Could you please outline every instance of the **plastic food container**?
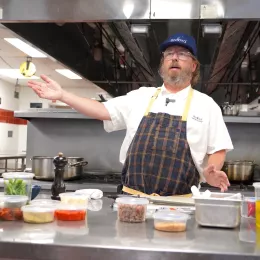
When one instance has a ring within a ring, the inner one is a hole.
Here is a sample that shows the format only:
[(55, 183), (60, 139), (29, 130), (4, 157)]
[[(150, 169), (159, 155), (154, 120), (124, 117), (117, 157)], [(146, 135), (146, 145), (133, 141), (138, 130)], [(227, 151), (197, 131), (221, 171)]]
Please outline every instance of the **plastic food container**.
[(124, 197), (120, 198), (117, 198), (116, 201), (118, 208), (117, 213), (118, 211), (118, 219), (123, 222), (137, 223), (144, 222), (146, 218), (147, 205), (149, 204), (149, 200), (145, 198), (139, 198)]
[(56, 200), (46, 199), (38, 199), (30, 201), (30, 205), (41, 206), (46, 206), (51, 207), (49, 206), (56, 207), (62, 202)]
[(253, 184), (255, 191), (255, 200), (256, 198), (255, 207), (256, 209), (255, 214), (256, 224), (257, 228), (260, 228), (260, 182), (255, 182), (257, 183), (253, 183)]
[(39, 224), (44, 223), (49, 223), (54, 221), (55, 219), (55, 210), (56, 208), (52, 206), (48, 206), (46, 205), (44, 206), (28, 205), (27, 206), (23, 206), (22, 209), (24, 222), (31, 223)]
[(3, 173), (2, 176), (4, 179), (4, 191), (5, 195), (24, 195), (28, 197), (28, 200), (31, 200), (32, 184), (32, 182), (34, 175), (33, 173), (17, 172), (6, 172), (8, 173)]
[(235, 194), (225, 193), (211, 193), (211, 197), (207, 198), (199, 197), (194, 196), (195, 206), (196, 210), (195, 213), (195, 217), (198, 224), (202, 226), (232, 228), (239, 226), (241, 218), (241, 199), (232, 198), (228, 198)]
[(256, 207), (255, 208), (256, 203), (255, 205), (256, 200), (255, 197), (245, 197), (243, 201), (242, 200), (241, 216), (245, 218), (255, 218), (255, 209)]
[(23, 217), (21, 209), (22, 206), (26, 205), (27, 201), (28, 201), (28, 197), (26, 196), (12, 195), (14, 196), (7, 196), (1, 197), (0, 219), (0, 220), (7, 221), (23, 220)]
[(55, 212), (55, 215), (57, 220), (66, 221), (80, 221), (85, 220), (87, 211), (85, 205), (79, 205), (65, 204), (61, 203), (57, 208)]
[(161, 211), (159, 211), (154, 214), (154, 227), (156, 230), (168, 232), (182, 232), (186, 230), (187, 219), (188, 220), (189, 219), (189, 215), (182, 213), (165, 210)]
[(67, 193), (63, 193), (59, 194), (60, 198), (62, 203), (74, 205), (84, 205), (87, 209), (89, 199), (89, 195), (83, 194), (78, 194), (73, 192), (69, 192)]

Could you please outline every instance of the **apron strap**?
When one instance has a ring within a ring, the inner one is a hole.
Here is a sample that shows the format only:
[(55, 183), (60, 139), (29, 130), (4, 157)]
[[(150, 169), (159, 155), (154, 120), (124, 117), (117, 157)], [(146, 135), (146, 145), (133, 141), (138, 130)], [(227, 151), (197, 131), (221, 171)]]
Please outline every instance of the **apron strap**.
[(187, 121), (188, 114), (190, 107), (191, 102), (193, 94), (193, 89), (191, 86), (186, 103), (182, 117), (182, 121)]
[(146, 116), (148, 115), (153, 104), (155, 100), (155, 98), (156, 100), (158, 96), (161, 91), (161, 88), (157, 88), (156, 92), (155, 93), (151, 98), (150, 100), (147, 108), (144, 115)]
[[(187, 121), (188, 114), (190, 107), (191, 102), (193, 94), (193, 88), (191, 87), (188, 95), (186, 103), (182, 117), (182, 121)], [(155, 93), (151, 98), (144, 115), (147, 116), (149, 113), (152, 106), (154, 102), (157, 98), (160, 92), (161, 92), (161, 88), (157, 88), (156, 92)]]

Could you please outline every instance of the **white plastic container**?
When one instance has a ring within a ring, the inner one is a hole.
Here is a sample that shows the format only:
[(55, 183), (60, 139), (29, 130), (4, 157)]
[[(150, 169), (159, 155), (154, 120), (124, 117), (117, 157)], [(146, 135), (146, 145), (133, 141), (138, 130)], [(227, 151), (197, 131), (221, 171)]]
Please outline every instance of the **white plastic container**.
[(32, 173), (20, 172), (6, 172), (8, 173), (3, 173), (2, 176), (4, 180), (4, 191), (5, 195), (24, 195), (28, 197), (28, 201), (31, 201), (32, 181), (34, 176), (36, 176)]
[(60, 204), (59, 204), (55, 211), (55, 216), (57, 220), (64, 221), (82, 221), (86, 219), (86, 216), (87, 210), (85, 205), (77, 205), (62, 203)]
[(159, 211), (154, 214), (154, 228), (159, 231), (170, 232), (181, 232), (186, 231), (187, 220), (189, 219), (189, 215), (175, 211), (163, 210), (164, 211)]
[(54, 221), (55, 219), (55, 214), (56, 207), (50, 206), (44, 205), (46, 206), (26, 205), (28, 206), (23, 206), (22, 209), (24, 222), (38, 224), (46, 223), (50, 223)]
[(136, 198), (126, 197), (116, 198), (116, 202), (118, 206), (118, 211), (117, 209), (118, 215), (118, 220), (122, 221), (123, 222), (137, 223), (144, 222), (146, 219), (147, 205), (149, 204), (149, 200), (145, 198)]
[(255, 197), (245, 197), (242, 202), (241, 212), (241, 216), (244, 218), (251, 218), (255, 219), (255, 207), (256, 203), (255, 205), (256, 200)]
[(69, 192), (67, 193), (63, 193), (59, 194), (60, 198), (62, 203), (74, 205), (82, 205), (86, 207), (87, 209), (89, 198), (90, 198), (89, 195), (83, 194), (78, 194), (74, 192)]
[(5, 221), (11, 221), (22, 220), (23, 218), (21, 208), (22, 206), (26, 205), (26, 204), (28, 200), (27, 196), (12, 195), (10, 196), (1, 196), (0, 215), (0, 220)]

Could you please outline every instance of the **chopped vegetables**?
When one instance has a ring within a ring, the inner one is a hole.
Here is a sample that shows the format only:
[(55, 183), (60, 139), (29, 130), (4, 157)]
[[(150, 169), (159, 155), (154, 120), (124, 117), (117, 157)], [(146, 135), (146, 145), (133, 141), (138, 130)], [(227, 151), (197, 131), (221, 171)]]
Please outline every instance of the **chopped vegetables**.
[(255, 218), (256, 207), (255, 206), (255, 201), (249, 201), (247, 202), (248, 210), (248, 217), (252, 217)]
[(86, 210), (56, 210), (55, 215), (58, 220), (67, 221), (78, 221), (85, 220), (86, 214)]
[(4, 208), (0, 209), (0, 220), (10, 221), (17, 220), (21, 220), (23, 219), (23, 215), (21, 209), (19, 208)]
[(20, 179), (9, 179), (4, 182), (5, 184), (5, 191), (6, 195), (26, 195), (27, 193), (27, 186), (24, 180)]

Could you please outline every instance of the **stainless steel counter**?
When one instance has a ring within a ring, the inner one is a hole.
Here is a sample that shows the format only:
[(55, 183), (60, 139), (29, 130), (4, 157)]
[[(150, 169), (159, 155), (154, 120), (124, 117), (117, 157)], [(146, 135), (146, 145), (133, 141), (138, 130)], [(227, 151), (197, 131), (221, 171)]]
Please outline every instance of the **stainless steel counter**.
[[(105, 193), (116, 193), (117, 191), (117, 184), (101, 183), (91, 183), (85, 182), (78, 180), (80, 181), (71, 181), (65, 182), (66, 184), (66, 190), (69, 191), (74, 191), (80, 189), (99, 189), (103, 191)], [(50, 191), (53, 182), (51, 181), (45, 181), (33, 180), (33, 184), (41, 186), (41, 189), (46, 191)], [(0, 178), (0, 190), (3, 189), (4, 185), (4, 181), (3, 178)]]
[(148, 219), (146, 223), (138, 224), (131, 224), (118, 222), (116, 214), (110, 207), (112, 200), (105, 198), (103, 200), (103, 208), (99, 211), (88, 211), (88, 220), (85, 222), (57, 222), (49, 224), (41, 225), (26, 224), (22, 222), (1, 222), (0, 235), (0, 255), (1, 259), (5, 258), (12, 259), (71, 259), (75, 260), (80, 259), (114, 259), (143, 260), (147, 259), (151, 260), (156, 259), (191, 259), (195, 260), (228, 259), (256, 259), (260, 257), (260, 247), (258, 250), (254, 242), (255, 238), (253, 229), (254, 225), (250, 227), (249, 223), (242, 223), (241, 227), (235, 230), (217, 229), (204, 228), (198, 227), (193, 218), (189, 220), (186, 232), (178, 233), (166, 233), (157, 231), (153, 229), (153, 219)]

